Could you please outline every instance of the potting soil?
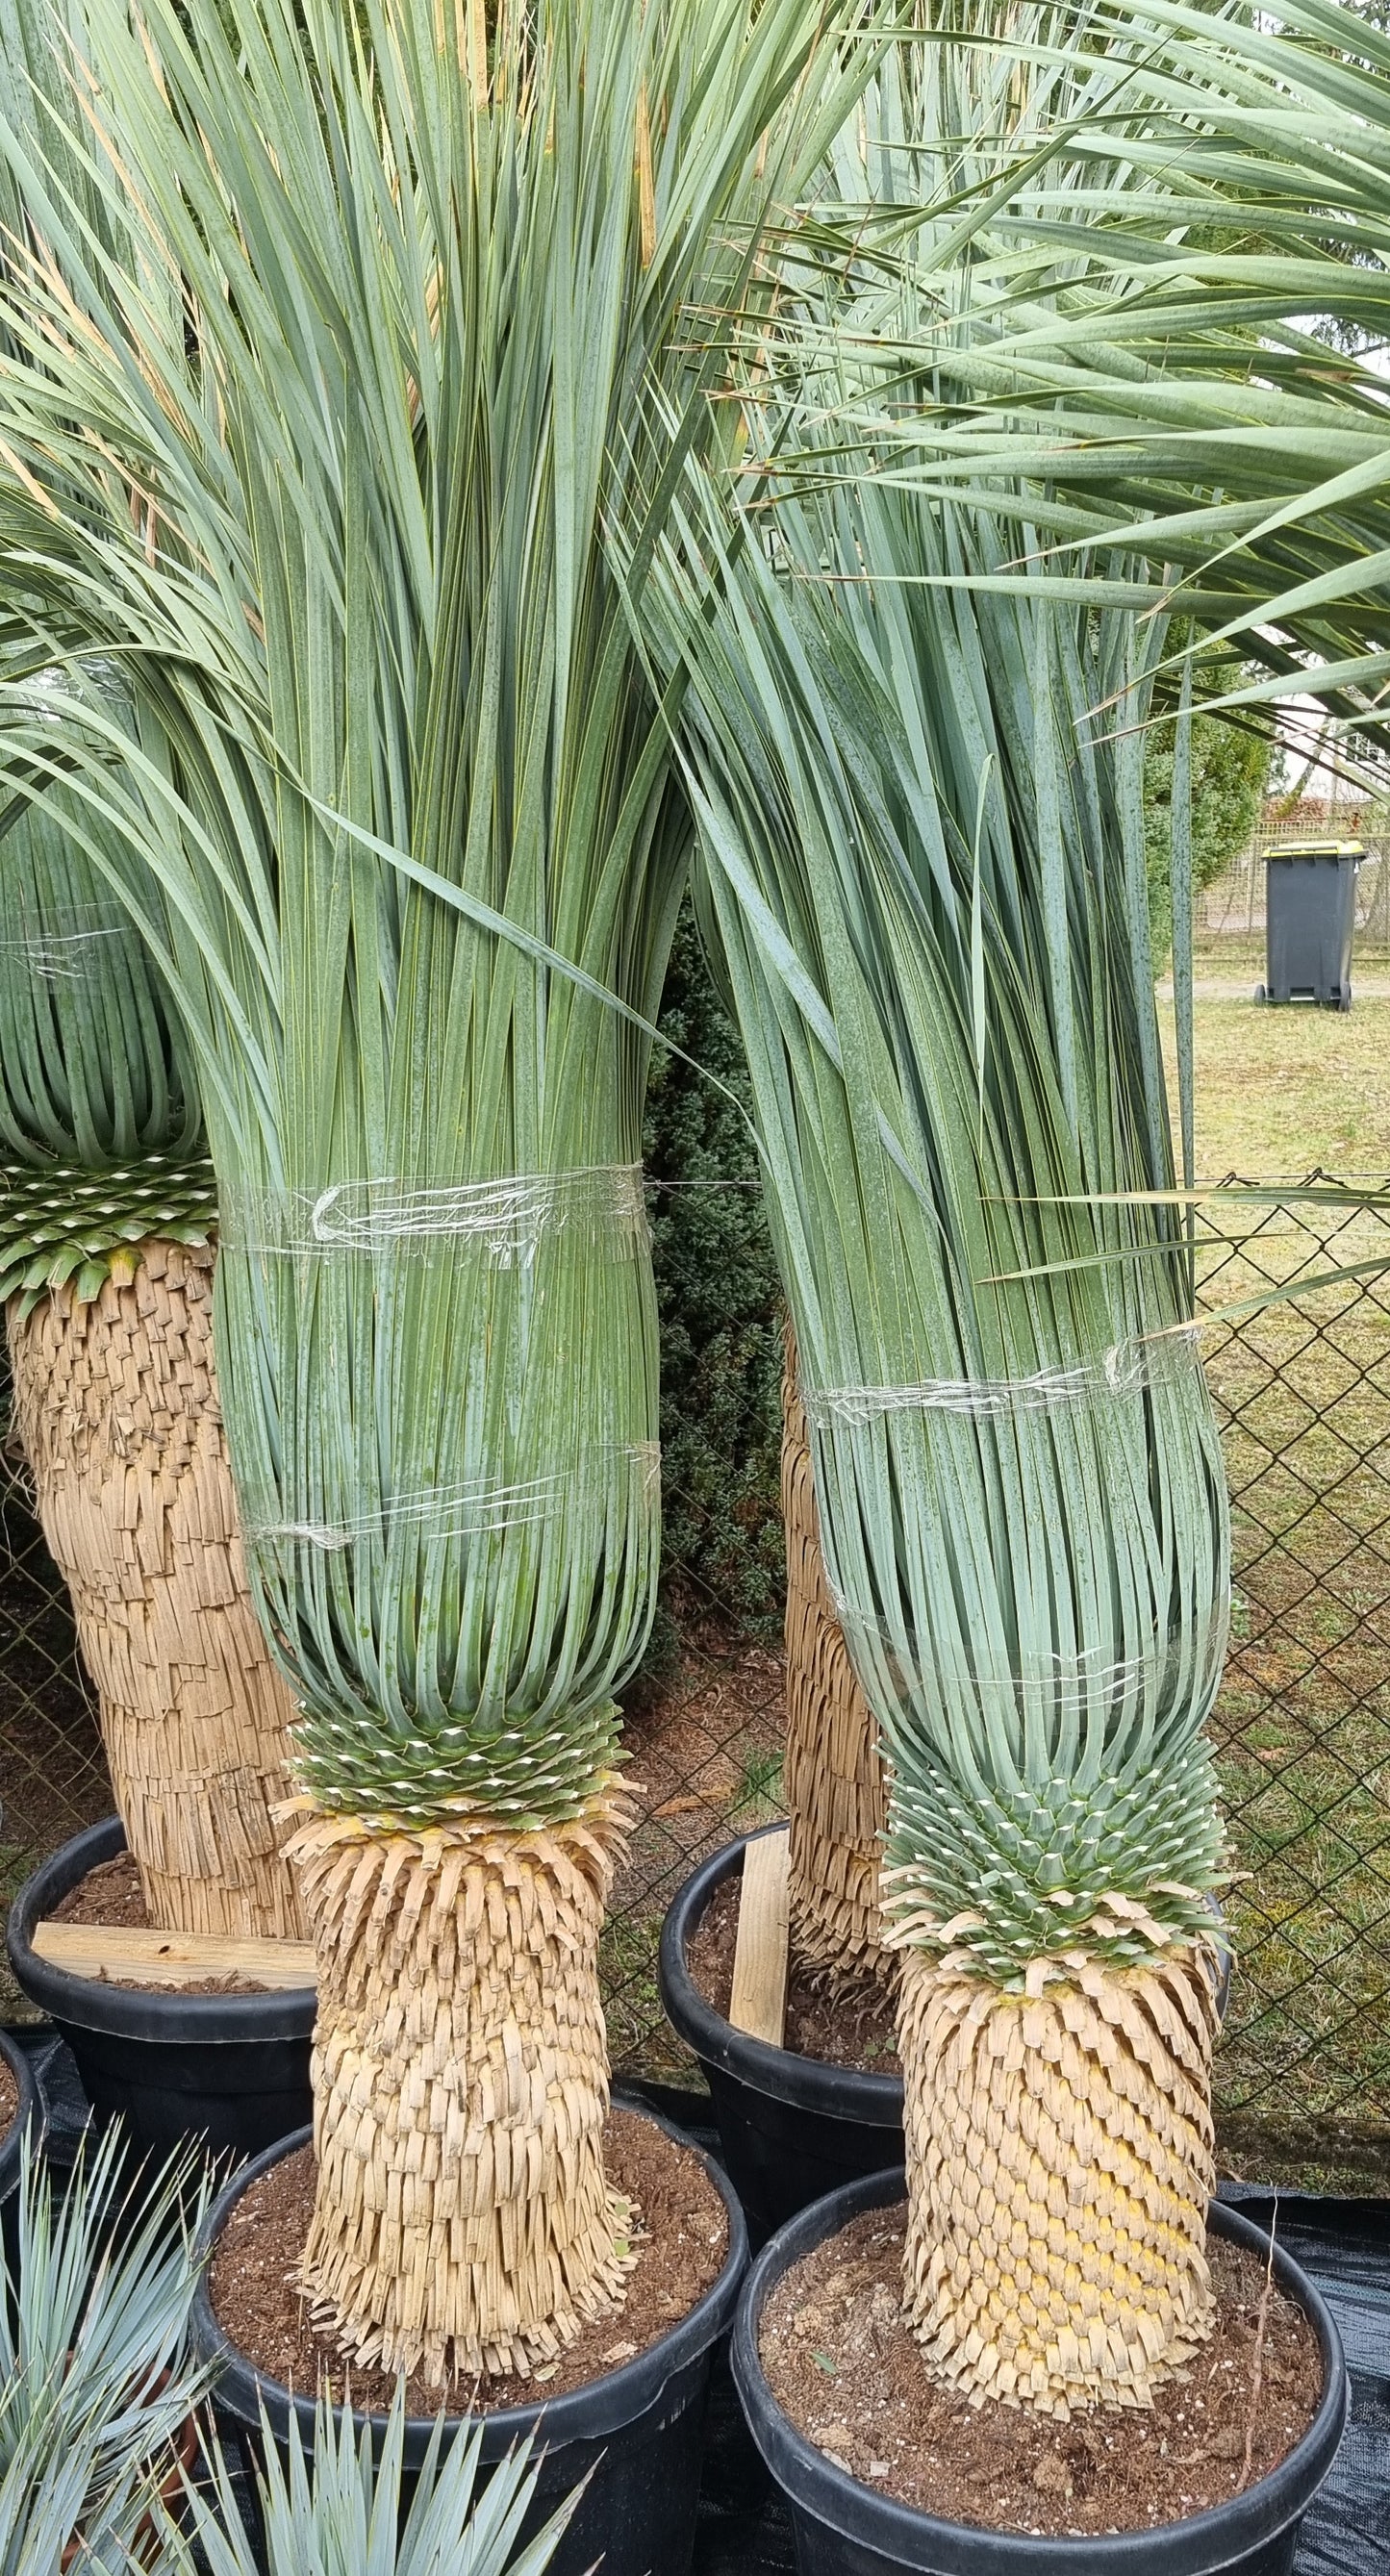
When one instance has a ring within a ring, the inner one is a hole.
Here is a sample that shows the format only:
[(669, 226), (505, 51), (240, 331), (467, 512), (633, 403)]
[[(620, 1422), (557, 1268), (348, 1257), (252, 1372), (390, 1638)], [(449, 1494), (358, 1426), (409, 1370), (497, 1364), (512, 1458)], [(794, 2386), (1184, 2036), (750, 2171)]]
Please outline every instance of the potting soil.
[[(448, 2402), (459, 2409), (494, 2412), (565, 2394), (634, 2357), (685, 2317), (717, 2279), (728, 2257), (729, 2229), (726, 2208), (702, 2161), (647, 2119), (614, 2107), (604, 2130), (604, 2161), (609, 2183), (641, 2206), (642, 2218), (622, 2309), (594, 2318), (564, 2355), (527, 2375), (452, 2382)], [(232, 2212), (214, 2257), (211, 2286), (212, 2309), (243, 2355), (272, 2380), (305, 2390), (327, 2370), (338, 2403), (348, 2378), (355, 2406), (385, 2413), (393, 2400), (395, 2374), (355, 2363), (348, 2373), (332, 2336), (316, 2328), (296, 2283), (313, 2207), (316, 2173), (312, 2147), (307, 2146), (274, 2165), (249, 2186)], [(437, 2411), (442, 2393), (419, 2372), (407, 2381), (407, 2412), (424, 2417)]]
[[(784, 2025), (785, 2045), (795, 2053), (858, 2072), (892, 2076), (900, 2075), (894, 2002), (874, 1988), (859, 1996), (829, 1996), (799, 1962), (793, 1948), (789, 1961)], [(727, 2018), (732, 1989), (742, 1883), (736, 1874), (717, 1887), (687, 1946), (687, 1963), (693, 1983), (711, 2008)]]

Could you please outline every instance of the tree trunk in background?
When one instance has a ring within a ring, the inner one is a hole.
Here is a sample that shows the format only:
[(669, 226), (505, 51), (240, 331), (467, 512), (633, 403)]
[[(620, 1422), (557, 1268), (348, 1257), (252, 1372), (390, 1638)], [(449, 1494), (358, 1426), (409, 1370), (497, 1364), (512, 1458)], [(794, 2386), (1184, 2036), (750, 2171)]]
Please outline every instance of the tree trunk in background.
[(795, 1345), (789, 1329), (783, 1383), (782, 1493), (787, 1557), (785, 1794), (790, 1823), (789, 1909), (793, 1951), (799, 1962), (833, 1991), (851, 1992), (871, 1984), (890, 1991), (897, 1981), (898, 1959), (884, 1947), (879, 1890), (880, 1855), (886, 1824), (886, 1788), (875, 1723), (855, 1677), (824, 1575), (807, 1424), (797, 1382)]
[(7, 1317), (16, 1424), (32, 1473), (46, 1542), (70, 1589), (83, 1659), (98, 1693), (101, 1729), (115, 1796), (154, 1926), (180, 1932), (303, 1937), (304, 1921), (294, 1878), (280, 1851), (274, 1811), (289, 1795), (290, 1692), (273, 1664), (249, 1597), (216, 1385), (212, 1340), (212, 1250), (154, 1241), (139, 1246), (129, 1285), (108, 1277), (95, 1300), (78, 1304), (67, 1288), (47, 1294), (23, 1320), (13, 1300)]
[(909, 2218), (905, 2265), (906, 2308), (932, 2367), (967, 2391), (1030, 2404), (1058, 2416), (1100, 2402), (1146, 2404), (1156, 2381), (1190, 2357), (1211, 2332), (1212, 2300), (1205, 2250), (1207, 2205), (1215, 2183), (1209, 2078), (1216, 2021), (1213, 1980), (1198, 1954), (1170, 1952), (1143, 1969), (1056, 1962), (1059, 1973), (1031, 1994), (1011, 1993), (914, 1950), (905, 1953), (898, 2040), (905, 2076)]
[(629, 2265), (630, 2205), (607, 2186), (601, 2156), (610, 2078), (597, 1968), (598, 1934), (627, 1810), (608, 1792), (584, 1821), (517, 1836), (491, 1825), (383, 1832), (350, 1817), (311, 1811), (291, 1844), (316, 1932), (319, 2002), (313, 2065), (318, 2188), (302, 2274), (307, 2292), (359, 2362), (424, 2371), (432, 2379), (527, 2370), (570, 2345), (586, 2320), (618, 2304)]

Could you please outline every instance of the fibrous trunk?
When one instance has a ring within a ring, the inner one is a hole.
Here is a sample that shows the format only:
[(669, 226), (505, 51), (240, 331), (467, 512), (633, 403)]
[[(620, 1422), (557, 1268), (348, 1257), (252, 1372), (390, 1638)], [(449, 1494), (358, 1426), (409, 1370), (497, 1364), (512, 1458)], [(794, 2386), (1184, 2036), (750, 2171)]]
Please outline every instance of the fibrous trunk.
[(878, 1874), (886, 1817), (886, 1788), (876, 1723), (853, 1671), (824, 1572), (806, 1418), (797, 1382), (795, 1345), (789, 1332), (783, 1380), (782, 1496), (787, 1559), (785, 1789), (789, 1818), (789, 1908), (792, 1946), (800, 1963), (834, 1992), (874, 1985), (891, 1990), (898, 1972), (895, 1954), (884, 1947)]
[(915, 1950), (905, 1956), (898, 2034), (905, 2073), (909, 2220), (905, 2267), (906, 2308), (931, 2363), (973, 2397), (992, 2396), (1062, 2415), (1097, 2402), (1147, 2404), (1156, 2382), (1194, 2353), (1212, 2329), (1211, 2289), (1205, 2254), (1206, 2213), (1214, 2178), (1209, 2089), (1215, 2019), (1212, 1978), (1200, 1952), (1170, 1952), (1143, 1969), (1054, 1962), (1035, 1993), (1013, 1993)]
[(16, 1424), (32, 1472), (46, 1541), (70, 1589), (83, 1658), (98, 1693), (101, 1728), (112, 1784), (153, 1925), (180, 1932), (301, 1937), (305, 1927), (293, 1876), (279, 1849), (275, 1813), (290, 1793), (288, 1758), (292, 1697), (272, 1662), (249, 1598), (216, 1383), (212, 1342), (212, 1251), (149, 1241), (132, 1254), (133, 1277), (107, 1279), (94, 1299), (80, 1303), (66, 1287), (43, 1297), (26, 1318), (13, 1300), (7, 1317)]
[(302, 2278), (317, 2313), (358, 2361), (446, 2377), (529, 2370), (567, 2348), (587, 2320), (617, 2303), (629, 2263), (630, 2206), (606, 2184), (601, 2155), (610, 2079), (597, 1969), (598, 1932), (626, 1813), (607, 1790), (581, 1821), (517, 1834), (484, 1824), (413, 1832), (376, 1829), (353, 1817), (310, 1812), (292, 1842), (316, 1931), (319, 2000), (313, 2066), (318, 2183)]

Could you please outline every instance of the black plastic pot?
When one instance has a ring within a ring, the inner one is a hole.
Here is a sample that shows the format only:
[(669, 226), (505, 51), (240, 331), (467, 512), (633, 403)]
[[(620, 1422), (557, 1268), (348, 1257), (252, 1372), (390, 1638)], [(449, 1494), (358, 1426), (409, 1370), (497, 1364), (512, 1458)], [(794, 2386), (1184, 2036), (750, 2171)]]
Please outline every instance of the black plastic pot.
[[(849, 2187), (799, 2215), (765, 2248), (748, 2279), (736, 2319), (732, 2349), (734, 2376), (754, 2440), (791, 2510), (799, 2576), (892, 2576), (892, 2571), (912, 2571), (912, 2576), (1216, 2576), (1290, 2576), (1300, 2525), (1337, 2452), (1348, 2412), (1348, 2382), (1340, 2341), (1330, 2313), (1311, 2282), (1275, 2243), (1274, 2272), (1279, 2287), (1303, 2307), (1319, 2336), (1325, 2372), (1323, 2401), (1309, 2431), (1273, 2472), (1225, 2504), (1160, 2528), (1107, 2537), (1029, 2537), (944, 2521), (900, 2504), (841, 2470), (792, 2426), (772, 2395), (758, 2353), (759, 2324), (766, 2301), (786, 2270), (865, 2210), (890, 2205), (902, 2195), (895, 2178), (884, 2175)], [(1268, 2238), (1230, 2208), (1214, 2202), (1210, 2213), (1213, 2231), (1267, 2254)]]
[[(590, 2480), (550, 2567), (549, 2576), (584, 2576), (602, 2561), (602, 2576), (687, 2576), (693, 2551), (709, 2374), (714, 2347), (729, 2325), (747, 2262), (747, 2238), (738, 2204), (719, 2168), (676, 2128), (632, 2096), (615, 2093), (615, 2103), (641, 2115), (699, 2155), (728, 2212), (729, 2248), (720, 2276), (687, 2316), (636, 2357), (581, 2388), (533, 2405), (502, 2410), (485, 2419), (481, 2455), (484, 2468), (494, 2465), (534, 2429), (544, 2453), (537, 2491), (522, 2533), (531, 2538), (584, 2477)], [(192, 2334), (196, 2356), (215, 2368), (214, 2405), (223, 2430), (239, 2440), (248, 2467), (254, 2466), (262, 2441), (262, 2406), (272, 2434), (283, 2451), (291, 2411), (297, 2416), (306, 2456), (313, 2454), (315, 2402), (261, 2373), (240, 2353), (213, 2313), (205, 2276), (194, 2304)], [(307, 2129), (284, 2140), (236, 2176), (207, 2213), (202, 2242), (211, 2249), (243, 2193), (259, 2175), (309, 2141)], [(407, 2419), (403, 2450), (407, 2494), (434, 2429), (433, 2417)], [(354, 2422), (369, 2421), (379, 2444), (388, 2419), (354, 2412)]]
[(847, 2070), (761, 2042), (737, 2030), (700, 1995), (686, 1966), (688, 1946), (718, 1887), (741, 1870), (748, 1837), (730, 1844), (706, 1861), (683, 1886), (665, 1918), (660, 1945), (660, 1991), (669, 2020), (701, 2062), (712, 2097), (728, 2169), (743, 2205), (755, 2249), (797, 2212), (851, 2181), (876, 2173), (904, 2174), (902, 2078)]
[(122, 1822), (111, 1817), (68, 1842), (26, 1882), (11, 1907), (7, 1945), (12, 1968), (25, 1994), (46, 2011), (72, 2050), (87, 2097), (100, 2117), (122, 2116), (136, 2145), (162, 2154), (192, 2136), (202, 2137), (212, 2151), (251, 2156), (311, 2117), (309, 2058), (316, 1999), (312, 1988), (263, 1994), (188, 1995), (172, 1989), (128, 1989), (73, 1975), (36, 1954), (32, 1933), (89, 1871), (127, 1848)]
[(17, 2089), (18, 2100), (13, 2120), (0, 2135), (0, 2239), (7, 2264), (13, 2266), (15, 2251), (15, 2224), (23, 2138), (26, 2128), (32, 2126), (36, 2144), (40, 2115), (36, 2088), (27, 2054), (0, 2028), (0, 2057), (11, 2073)]

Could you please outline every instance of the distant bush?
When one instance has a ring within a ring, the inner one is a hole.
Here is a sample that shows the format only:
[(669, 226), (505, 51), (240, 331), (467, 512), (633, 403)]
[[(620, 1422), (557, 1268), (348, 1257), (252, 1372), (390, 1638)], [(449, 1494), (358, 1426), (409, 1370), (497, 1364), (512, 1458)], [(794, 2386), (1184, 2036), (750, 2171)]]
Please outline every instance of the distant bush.
[[(780, 1621), (784, 1584), (780, 1488), (781, 1309), (777, 1272), (763, 1210), (752, 1138), (730, 1099), (678, 1057), (655, 1050), (643, 1148), (651, 1196), (655, 1270), (661, 1323), (665, 1594), (683, 1578), (752, 1629), (772, 1631)], [(706, 966), (689, 905), (679, 923), (660, 1016), (662, 1031), (698, 1063), (744, 1097), (747, 1081), (738, 1039)]]

